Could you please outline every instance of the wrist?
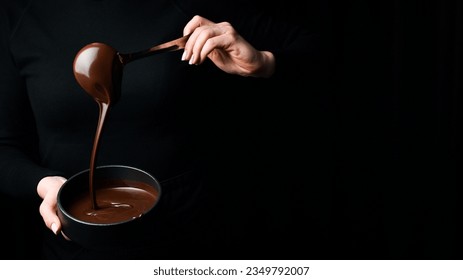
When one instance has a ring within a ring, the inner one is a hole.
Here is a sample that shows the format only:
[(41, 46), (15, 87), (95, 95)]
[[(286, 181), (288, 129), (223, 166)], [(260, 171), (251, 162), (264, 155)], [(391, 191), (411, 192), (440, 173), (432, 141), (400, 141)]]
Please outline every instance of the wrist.
[(268, 51), (260, 51), (260, 66), (251, 76), (259, 78), (268, 78), (272, 76), (274, 74), (275, 70), (275, 59), (274, 54)]

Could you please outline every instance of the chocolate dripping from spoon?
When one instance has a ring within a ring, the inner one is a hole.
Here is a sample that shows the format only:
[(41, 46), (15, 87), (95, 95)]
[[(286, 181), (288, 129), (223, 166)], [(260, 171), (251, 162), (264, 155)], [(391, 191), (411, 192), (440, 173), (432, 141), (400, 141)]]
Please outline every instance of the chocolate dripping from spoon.
[(74, 75), (77, 81), (84, 90), (97, 102), (99, 109), (99, 118), (90, 161), (89, 178), (89, 190), (93, 209), (98, 209), (96, 194), (94, 187), (94, 175), (101, 134), (106, 119), (112, 106), (118, 102), (121, 94), (121, 86), (124, 66), (129, 62), (156, 54), (183, 49), (190, 35), (187, 35), (180, 38), (153, 47), (142, 51), (124, 54), (117, 51), (112, 47), (103, 43), (91, 43), (81, 49), (77, 54), (73, 62)]

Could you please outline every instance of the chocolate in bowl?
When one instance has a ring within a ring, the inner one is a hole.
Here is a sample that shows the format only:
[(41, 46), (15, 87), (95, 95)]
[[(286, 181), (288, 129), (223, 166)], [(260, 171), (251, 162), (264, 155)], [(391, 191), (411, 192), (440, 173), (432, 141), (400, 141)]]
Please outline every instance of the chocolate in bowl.
[(154, 215), (153, 211), (159, 200), (161, 193), (161, 187), (158, 181), (150, 174), (142, 170), (132, 167), (120, 165), (97, 166), (94, 174), (97, 208), (93, 208), (89, 187), (89, 169), (80, 172), (69, 178), (63, 185), (58, 194), (58, 215), (62, 224), (62, 232), (73, 241), (89, 248), (105, 248), (141, 244), (150, 234), (152, 221), (150, 217)]

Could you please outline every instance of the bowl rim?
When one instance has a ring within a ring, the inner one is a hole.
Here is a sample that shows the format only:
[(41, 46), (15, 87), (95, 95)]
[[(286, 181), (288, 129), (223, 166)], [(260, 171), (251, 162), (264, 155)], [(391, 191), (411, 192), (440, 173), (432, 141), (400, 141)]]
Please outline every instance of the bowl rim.
[(95, 167), (95, 169), (99, 169), (120, 168), (133, 170), (144, 174), (153, 179), (155, 183), (154, 187), (158, 192), (157, 198), (153, 205), (143, 213), (140, 217), (117, 222), (109, 223), (94, 223), (78, 219), (68, 213), (62, 204), (61, 197), (62, 192), (66, 184), (72, 179), (76, 177), (80, 176), (85, 173), (89, 173), (90, 168), (81, 171), (76, 173), (67, 179), (60, 188), (57, 195), (57, 210), (67, 217), (75, 222), (85, 225), (93, 226), (106, 227), (120, 225), (135, 221), (141, 218), (154, 209), (160, 200), (162, 191), (160, 182), (152, 175), (148, 172), (139, 168), (134, 167), (126, 165), (110, 164), (112, 165), (103, 165)]

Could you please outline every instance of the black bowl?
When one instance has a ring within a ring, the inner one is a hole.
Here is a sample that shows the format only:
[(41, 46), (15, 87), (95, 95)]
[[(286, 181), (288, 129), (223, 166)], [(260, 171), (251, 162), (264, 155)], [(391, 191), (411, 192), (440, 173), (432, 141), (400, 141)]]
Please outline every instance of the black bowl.
[(161, 195), (161, 187), (159, 182), (150, 174), (142, 170), (133, 167), (120, 165), (108, 165), (96, 167), (94, 175), (94, 187), (98, 197), (98, 189), (101, 188), (96, 182), (104, 180), (120, 180), (130, 182), (138, 182), (153, 188), (151, 191), (157, 196), (151, 206), (143, 213), (138, 217), (132, 219), (126, 220), (107, 222), (100, 222), (90, 221), (71, 215), (71, 208), (77, 197), (89, 196), (89, 169), (80, 172), (69, 178), (62, 186), (58, 194), (58, 215), (62, 224), (62, 231), (70, 240), (88, 248), (102, 248), (137, 245), (142, 244), (146, 239), (150, 237), (150, 227), (152, 223), (154, 209)]

